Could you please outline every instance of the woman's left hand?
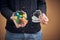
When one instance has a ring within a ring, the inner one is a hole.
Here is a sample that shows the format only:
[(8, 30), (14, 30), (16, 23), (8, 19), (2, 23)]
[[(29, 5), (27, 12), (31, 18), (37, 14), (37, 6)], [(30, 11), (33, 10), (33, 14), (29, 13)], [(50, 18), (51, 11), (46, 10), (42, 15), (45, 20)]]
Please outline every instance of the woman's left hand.
[(47, 22), (49, 21), (47, 16), (43, 13), (43, 15), (42, 13), (39, 17), (40, 21), (40, 23), (45, 24), (49, 23)]

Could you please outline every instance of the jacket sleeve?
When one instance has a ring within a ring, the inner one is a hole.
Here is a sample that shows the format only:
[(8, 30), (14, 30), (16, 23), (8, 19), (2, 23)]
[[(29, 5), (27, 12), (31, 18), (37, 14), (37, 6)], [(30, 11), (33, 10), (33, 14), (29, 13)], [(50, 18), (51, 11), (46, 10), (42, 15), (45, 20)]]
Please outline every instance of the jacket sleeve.
[(8, 5), (7, 0), (0, 0), (0, 9), (1, 13), (6, 19), (10, 19), (11, 16), (13, 12), (8, 8)]
[(45, 0), (37, 0), (37, 9), (42, 11), (42, 12), (46, 14), (46, 4)]

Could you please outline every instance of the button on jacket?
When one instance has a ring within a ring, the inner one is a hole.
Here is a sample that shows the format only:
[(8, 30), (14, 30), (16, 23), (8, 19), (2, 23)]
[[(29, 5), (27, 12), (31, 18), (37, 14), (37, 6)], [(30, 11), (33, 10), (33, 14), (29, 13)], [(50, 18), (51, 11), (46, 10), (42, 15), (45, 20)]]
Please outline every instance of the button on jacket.
[[(0, 0), (0, 10), (2, 15), (7, 19), (6, 26), (6, 30), (7, 30), (13, 33), (35, 33), (39, 31), (40, 31), (41, 27), (39, 22), (37, 23), (32, 22), (32, 18), (31, 18), (33, 14), (33, 12), (37, 11), (35, 10), (40, 10), (44, 13), (46, 13), (46, 4), (45, 0)], [(16, 27), (13, 21), (11, 20), (10, 19), (10, 18), (13, 13), (14, 12), (18, 10), (22, 11), (20, 10), (22, 10), (26, 12), (27, 13), (27, 17), (28, 23), (26, 26), (27, 27), (25, 27), (21, 28), (23, 27), (17, 28)]]

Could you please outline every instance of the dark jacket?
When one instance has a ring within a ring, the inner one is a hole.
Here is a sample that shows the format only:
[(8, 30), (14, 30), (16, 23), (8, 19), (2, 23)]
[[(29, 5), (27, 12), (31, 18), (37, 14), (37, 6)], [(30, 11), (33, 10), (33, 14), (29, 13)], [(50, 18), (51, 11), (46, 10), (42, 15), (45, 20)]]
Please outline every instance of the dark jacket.
[[(0, 10), (2, 15), (7, 19), (6, 28), (7, 30), (13, 33), (35, 33), (39, 31), (40, 31), (41, 27), (39, 22), (37, 23), (33, 23), (31, 18), (33, 14), (34, 11), (39, 10), (40, 10), (44, 13), (46, 13), (46, 4), (45, 0), (0, 0)], [(17, 28), (16, 28), (15, 24), (13, 22), (10, 18), (13, 12), (17, 11), (15, 10), (22, 10), (26, 12), (27, 12), (28, 25), (27, 23), (26, 27), (25, 27), (21, 28), (23, 27)]]

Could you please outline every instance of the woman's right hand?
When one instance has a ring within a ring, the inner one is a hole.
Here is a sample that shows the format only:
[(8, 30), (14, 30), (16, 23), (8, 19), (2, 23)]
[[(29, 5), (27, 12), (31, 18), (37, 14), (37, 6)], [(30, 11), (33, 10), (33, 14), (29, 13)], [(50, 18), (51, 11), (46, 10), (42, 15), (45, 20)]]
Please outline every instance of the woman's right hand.
[(27, 20), (23, 23), (17, 24), (15, 20), (17, 20), (13, 17), (15, 17), (14, 14), (14, 12), (10, 18), (15, 24), (16, 26), (16, 28), (25, 27), (28, 22), (28, 20)]

